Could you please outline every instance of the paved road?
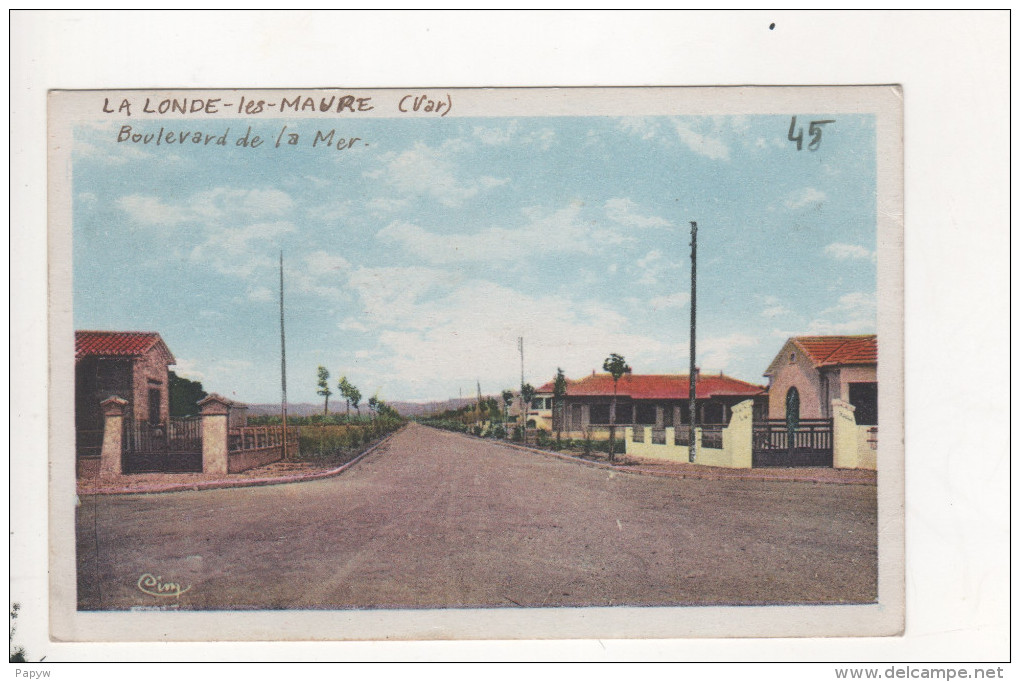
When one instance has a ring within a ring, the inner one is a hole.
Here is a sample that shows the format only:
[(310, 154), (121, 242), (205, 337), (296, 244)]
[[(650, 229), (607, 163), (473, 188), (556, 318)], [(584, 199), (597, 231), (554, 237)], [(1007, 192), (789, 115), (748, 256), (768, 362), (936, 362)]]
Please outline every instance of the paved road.
[[(871, 602), (877, 597), (876, 502), (874, 487), (779, 482), (674, 480), (607, 471), (412, 424), (379, 450), (337, 478), (278, 486), (131, 496), (86, 496), (78, 510), (77, 531), (79, 608), (87, 610), (178, 604), (182, 608), (299, 608), (808, 603)], [(144, 573), (157, 579), (147, 590), (174, 593), (173, 582), (188, 590), (178, 597), (150, 596), (138, 588)]]

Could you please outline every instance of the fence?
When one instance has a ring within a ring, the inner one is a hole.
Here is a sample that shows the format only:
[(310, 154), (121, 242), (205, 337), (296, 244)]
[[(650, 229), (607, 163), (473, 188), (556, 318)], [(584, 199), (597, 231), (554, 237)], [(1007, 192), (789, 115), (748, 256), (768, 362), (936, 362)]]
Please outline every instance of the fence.
[(714, 448), (721, 449), (723, 446), (723, 435), (724, 425), (705, 425), (701, 427), (701, 446), (707, 448)]
[(770, 420), (754, 423), (752, 431), (752, 466), (833, 466), (833, 419), (803, 419), (791, 430), (785, 420)]
[[(236, 427), (228, 429), (227, 440), (228, 473), (235, 473), (282, 460), (284, 448), (284, 430), (281, 426)], [(295, 455), (299, 452), (300, 427), (291, 426), (287, 428), (286, 439), (288, 454)]]

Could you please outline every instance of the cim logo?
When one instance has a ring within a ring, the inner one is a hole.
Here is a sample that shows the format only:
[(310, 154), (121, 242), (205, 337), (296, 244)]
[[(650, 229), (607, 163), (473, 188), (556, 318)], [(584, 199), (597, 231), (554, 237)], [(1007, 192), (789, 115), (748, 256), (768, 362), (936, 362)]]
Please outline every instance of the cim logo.
[(162, 576), (154, 576), (149, 573), (145, 573), (139, 579), (137, 583), (138, 589), (142, 592), (149, 595), (159, 597), (178, 597), (190, 590), (192, 586), (182, 587), (181, 583), (170, 581), (164, 581)]

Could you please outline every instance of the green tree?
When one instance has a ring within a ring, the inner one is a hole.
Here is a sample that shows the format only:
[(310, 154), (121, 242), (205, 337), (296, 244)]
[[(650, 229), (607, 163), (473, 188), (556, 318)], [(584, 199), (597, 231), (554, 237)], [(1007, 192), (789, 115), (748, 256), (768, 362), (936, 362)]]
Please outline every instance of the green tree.
[(567, 393), (567, 381), (562, 368), (557, 368), (557, 372), (554, 381), (554, 386), (553, 390), (554, 396), (554, 421), (557, 431), (557, 445), (560, 445), (562, 429), (564, 420), (564, 399)]
[(317, 394), (325, 397), (324, 408), (324, 416), (328, 416), (328, 403), (329, 397), (332, 393), (329, 387), (328, 382), (330, 374), (327, 368), (319, 364), (317, 371), (317, 383), (318, 387)]
[(373, 416), (373, 421), (378, 414), (379, 403), (378, 394), (377, 394), (370, 397), (367, 402), (368, 407), (371, 412)]
[(615, 442), (615, 425), (617, 398), (618, 381), (625, 374), (631, 373), (632, 369), (626, 363), (624, 357), (613, 352), (604, 362), (603, 369), (612, 375), (614, 382), (614, 392), (610, 412), (610, 426), (609, 459), (610, 463), (615, 461), (615, 454), (614, 450)]
[(508, 422), (508, 416), (509, 408), (514, 398), (513, 390), (507, 389), (502, 391), (501, 395), (503, 402), (503, 417), (504, 427)]
[(362, 398), (361, 392), (353, 385), (350, 386), (348, 397), (350, 401), (350, 404), (353, 405), (357, 412), (360, 418), (360, 407), (359, 405)]
[(199, 408), (198, 403), (207, 396), (200, 382), (180, 377), (170, 370), (168, 383), (169, 395), (169, 408), (171, 417), (187, 417), (199, 414)]
[(346, 376), (343, 376), (338, 383), (338, 388), (342, 397), (346, 400), (346, 413), (349, 417), (350, 406), (351, 402), (350, 397), (350, 391), (352, 387)]
[(521, 394), (522, 404), (522, 438), (525, 444), (527, 444), (527, 416), (535, 395), (535, 388), (530, 384), (522, 384)]

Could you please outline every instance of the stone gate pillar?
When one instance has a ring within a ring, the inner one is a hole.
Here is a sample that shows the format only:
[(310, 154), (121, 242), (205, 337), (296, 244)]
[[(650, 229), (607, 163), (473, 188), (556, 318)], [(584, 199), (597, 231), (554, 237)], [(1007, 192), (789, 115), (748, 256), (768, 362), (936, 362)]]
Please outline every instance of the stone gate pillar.
[(202, 423), (202, 472), (224, 475), (228, 474), (228, 414), (231, 401), (214, 393), (199, 402), (200, 412)]
[(858, 468), (857, 441), (857, 428), (854, 406), (842, 400), (836, 399), (832, 401), (832, 410), (833, 430), (832, 434), (833, 454), (833, 468)]
[(753, 416), (753, 400), (745, 400), (732, 407), (729, 425), (722, 431), (723, 445), (729, 456), (730, 466), (737, 468), (752, 468)]
[(124, 408), (128, 405), (128, 401), (113, 395), (100, 403), (104, 416), (104, 431), (101, 451), (100, 470), (100, 478), (107, 478), (121, 475), (123, 471), (122, 462), (123, 448)]

